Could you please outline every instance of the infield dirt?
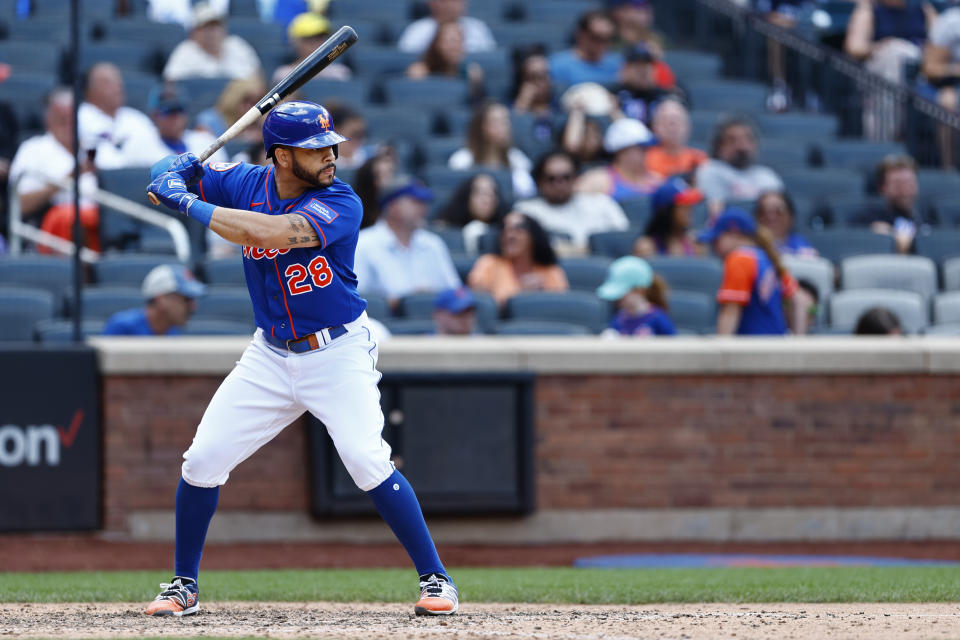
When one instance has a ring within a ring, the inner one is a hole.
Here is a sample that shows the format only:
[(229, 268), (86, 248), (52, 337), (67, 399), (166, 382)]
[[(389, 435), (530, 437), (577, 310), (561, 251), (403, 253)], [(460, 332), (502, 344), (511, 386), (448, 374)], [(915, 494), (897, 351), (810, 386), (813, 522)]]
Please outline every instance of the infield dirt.
[(499, 638), (532, 638), (546, 640), (634, 639), (667, 640), (766, 640), (770, 639), (893, 640), (960, 638), (960, 603), (932, 604), (682, 604), (627, 606), (498, 604), (463, 604), (459, 615), (441, 618), (418, 618), (412, 614), (412, 605), (364, 603), (205, 603), (199, 615), (185, 618), (152, 618), (142, 614), (144, 603), (0, 604), (0, 636), (29, 638), (92, 638), (252, 636), (278, 638), (334, 638), (346, 640), (375, 640), (383, 638), (453, 638), (460, 640)]

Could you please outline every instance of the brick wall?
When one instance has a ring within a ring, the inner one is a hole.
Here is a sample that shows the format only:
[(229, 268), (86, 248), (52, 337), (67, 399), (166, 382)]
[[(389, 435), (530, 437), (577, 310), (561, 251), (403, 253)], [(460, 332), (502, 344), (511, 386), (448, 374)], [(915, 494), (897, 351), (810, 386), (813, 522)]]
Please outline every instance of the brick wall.
[[(537, 500), (539, 508), (782, 507), (923, 506), (955, 505), (960, 487), (960, 377), (927, 375), (841, 376), (738, 375), (689, 377), (540, 375), (536, 391)], [(128, 509), (172, 509), (181, 455), (221, 377), (109, 376), (104, 380), (105, 450), (105, 528), (126, 531)], [(237, 468), (221, 494), (221, 509), (307, 511), (309, 498), (305, 431), (301, 420)]]

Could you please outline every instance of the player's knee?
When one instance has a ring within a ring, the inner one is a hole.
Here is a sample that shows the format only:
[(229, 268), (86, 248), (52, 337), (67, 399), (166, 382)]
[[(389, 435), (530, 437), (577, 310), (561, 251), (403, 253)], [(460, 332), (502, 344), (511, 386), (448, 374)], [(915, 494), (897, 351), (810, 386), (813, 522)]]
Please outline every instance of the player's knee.
[(215, 451), (208, 451), (194, 443), (184, 455), (184, 461), (181, 468), (181, 475), (188, 484), (199, 487), (214, 487), (224, 484), (229, 476), (230, 468), (225, 465)]
[(357, 487), (364, 491), (369, 491), (380, 484), (393, 473), (394, 468), (389, 456), (389, 448), (385, 452), (381, 451), (372, 452), (363, 450), (340, 452), (341, 460)]

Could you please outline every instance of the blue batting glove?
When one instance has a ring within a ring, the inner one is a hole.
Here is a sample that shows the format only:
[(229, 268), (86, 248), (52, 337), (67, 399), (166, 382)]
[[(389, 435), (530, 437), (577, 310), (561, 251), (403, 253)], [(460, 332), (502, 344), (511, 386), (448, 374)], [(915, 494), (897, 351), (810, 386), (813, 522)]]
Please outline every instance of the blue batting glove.
[(156, 162), (150, 169), (150, 181), (154, 180), (163, 173), (170, 171), (173, 164), (177, 159), (177, 156), (171, 154)]
[(175, 161), (170, 165), (169, 171), (179, 174), (184, 180), (188, 186), (195, 184), (201, 180), (204, 174), (204, 170), (200, 161), (195, 154), (188, 152), (176, 157)]
[(153, 193), (164, 205), (172, 209), (183, 211), (181, 203), (184, 199), (194, 199), (198, 197), (194, 194), (190, 193), (184, 180), (179, 174), (171, 172), (164, 172), (155, 178), (150, 184), (147, 189), (148, 193)]

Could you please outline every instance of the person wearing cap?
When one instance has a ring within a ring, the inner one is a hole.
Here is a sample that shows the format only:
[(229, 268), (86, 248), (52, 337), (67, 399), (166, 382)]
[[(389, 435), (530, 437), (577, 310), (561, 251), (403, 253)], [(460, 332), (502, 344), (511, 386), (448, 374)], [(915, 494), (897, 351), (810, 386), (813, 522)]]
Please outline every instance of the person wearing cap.
[(691, 133), (691, 125), (689, 113), (685, 105), (677, 97), (669, 96), (655, 105), (652, 118), (652, 131), (657, 142), (646, 150), (645, 165), (649, 171), (665, 176), (670, 176), (692, 174), (697, 168), (708, 160), (708, 156), (703, 150), (688, 146)]
[(664, 181), (662, 177), (647, 170), (645, 163), (645, 149), (654, 143), (653, 135), (643, 123), (633, 118), (623, 117), (610, 124), (604, 134), (604, 150), (613, 157), (609, 165), (593, 169), (585, 173), (577, 182), (576, 189), (580, 191), (605, 193), (618, 202), (650, 195)]
[(179, 43), (170, 54), (162, 74), (165, 80), (178, 80), (186, 78), (211, 77), (247, 78), (259, 74), (261, 70), (261, 63), (253, 47), (242, 38), (235, 35), (229, 35), (226, 26), (226, 14), (220, 7), (205, 3), (194, 6), (193, 21), (188, 38)]
[(802, 290), (782, 262), (771, 235), (766, 229), (758, 228), (752, 216), (742, 209), (730, 206), (718, 216), (713, 225), (699, 236), (699, 241), (711, 245), (714, 252), (723, 262), (723, 277), (717, 296), (719, 306), (717, 318), (717, 334), (722, 335), (783, 335), (789, 332), (799, 335), (807, 333), (812, 302), (809, 294)]
[(460, 287), (455, 289), (446, 289), (439, 292), (434, 301), (433, 321), (434, 321), (436, 335), (457, 335), (462, 336), (475, 334), (476, 328), (476, 298), (468, 287)]
[(628, 49), (624, 55), (624, 63), (618, 74), (619, 83), (613, 90), (621, 111), (625, 116), (636, 119), (649, 126), (652, 121), (652, 114), (657, 103), (670, 95), (669, 91), (658, 84), (657, 77), (657, 61), (650, 49), (641, 43)]
[(606, 301), (615, 302), (618, 310), (611, 321), (610, 330), (624, 336), (639, 336), (676, 335), (676, 329), (668, 314), (667, 287), (663, 279), (655, 274), (649, 264), (641, 258), (633, 256), (625, 256), (616, 260), (610, 265), (606, 279), (597, 290), (597, 296)]
[[(215, 141), (215, 137), (205, 130), (187, 129), (188, 117), (185, 104), (176, 85), (171, 82), (155, 87), (148, 96), (149, 112), (163, 143), (168, 148), (168, 153), (177, 154), (188, 152), (199, 154)], [(208, 159), (212, 162), (221, 162), (229, 160), (225, 150), (221, 147)]]
[(431, 191), (422, 183), (410, 176), (400, 175), (383, 188), (380, 198), (380, 218), (376, 224), (360, 231), (354, 268), (358, 283), (358, 292), (383, 294), (394, 308), (405, 295), (419, 292), (434, 291), (462, 286), (446, 245), (438, 235), (424, 228), (429, 204), (433, 198)]
[[(275, 85), (308, 56), (326, 41), (330, 34), (330, 22), (325, 16), (314, 12), (305, 12), (296, 16), (289, 24), (287, 28), (288, 39), (297, 58), (292, 62), (278, 67), (273, 71), (271, 85)], [(351, 69), (341, 62), (334, 61), (318, 73), (316, 77), (325, 80), (335, 80), (346, 81), (351, 79), (352, 75)]]
[(534, 218), (514, 210), (504, 218), (497, 251), (480, 256), (469, 273), (467, 280), (470, 287), (475, 290), (489, 293), (502, 308), (508, 299), (521, 292), (538, 291), (549, 291), (560, 292), (569, 290), (569, 284), (546, 232)]
[(696, 243), (696, 236), (692, 233), (693, 219), (693, 206), (703, 201), (702, 193), (691, 186), (681, 178), (676, 177), (666, 180), (654, 193), (651, 199), (651, 206), (653, 214), (642, 235), (635, 243), (634, 254), (644, 257), (657, 256), (696, 256), (705, 254), (704, 246)]
[(145, 302), (144, 306), (115, 313), (108, 320), (103, 330), (103, 335), (150, 336), (179, 335), (196, 308), (196, 299), (205, 294), (205, 285), (198, 281), (185, 266), (168, 264), (154, 267), (144, 279), (141, 289)]

